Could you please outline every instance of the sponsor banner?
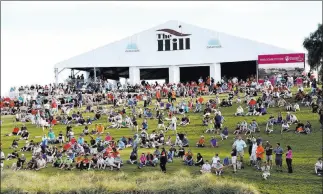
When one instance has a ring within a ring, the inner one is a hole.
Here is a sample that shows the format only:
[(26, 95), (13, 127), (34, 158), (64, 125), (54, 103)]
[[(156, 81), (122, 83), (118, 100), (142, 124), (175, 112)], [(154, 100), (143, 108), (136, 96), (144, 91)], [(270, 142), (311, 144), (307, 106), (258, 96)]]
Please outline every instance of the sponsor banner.
[(258, 68), (267, 69), (274, 69), (272, 68), (279, 69), (287, 69), (285, 70), (297, 68), (303, 68), (304, 70), (304, 63), (276, 63), (274, 64), (261, 64), (260, 66), (260, 63)]
[(293, 53), (291, 54), (281, 54), (263, 55), (258, 55), (258, 63), (259, 65), (268, 64), (280, 64), (297, 63), (304, 63), (305, 61), (305, 54), (303, 53)]

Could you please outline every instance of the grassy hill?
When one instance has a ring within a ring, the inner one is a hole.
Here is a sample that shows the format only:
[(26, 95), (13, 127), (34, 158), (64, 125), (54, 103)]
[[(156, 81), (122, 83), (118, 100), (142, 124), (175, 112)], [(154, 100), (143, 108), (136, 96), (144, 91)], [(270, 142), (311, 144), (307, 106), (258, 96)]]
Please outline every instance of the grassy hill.
[[(292, 132), (280, 134), (280, 126), (275, 126), (275, 131), (268, 135), (264, 132), (267, 119), (271, 114), (276, 117), (278, 112), (282, 112), (284, 118), (287, 112), (282, 108), (272, 108), (268, 109), (269, 114), (264, 116), (237, 117), (233, 115), (237, 107), (235, 103), (233, 107), (221, 108), (222, 114), (225, 118), (224, 126), (228, 126), (230, 134), (228, 140), (220, 141), (218, 148), (210, 148), (209, 142), (207, 148), (196, 148), (195, 144), (199, 138), (203, 134), (208, 142), (213, 135), (203, 133), (206, 128), (202, 126), (202, 113), (189, 113), (191, 124), (185, 127), (178, 127), (178, 132), (186, 132), (190, 143), (190, 147), (196, 160), (196, 154), (200, 152), (205, 160), (210, 160), (217, 152), (221, 158), (229, 157), (234, 137), (232, 133), (236, 123), (243, 120), (249, 121), (256, 119), (262, 131), (255, 135), (262, 137), (263, 141), (268, 141), (275, 145), (278, 141), (285, 150), (288, 144), (293, 148), (293, 162), (294, 174), (287, 174), (286, 161), (283, 161), (284, 173), (279, 173), (272, 170), (272, 176), (266, 181), (262, 179), (261, 174), (252, 167), (248, 166), (243, 170), (239, 170), (237, 174), (233, 174), (231, 169), (227, 169), (221, 177), (213, 175), (199, 175), (199, 167), (193, 167), (184, 166), (183, 162), (179, 159), (167, 164), (167, 174), (162, 174), (159, 167), (146, 167), (139, 169), (134, 165), (125, 164), (119, 172), (113, 171), (94, 170), (81, 172), (75, 169), (70, 171), (55, 169), (50, 166), (37, 172), (24, 171), (16, 172), (6, 169), (1, 174), (1, 192), (12, 192), (16, 191), (31, 192), (67, 192), (100, 193), (105, 192), (114, 193), (133, 192), (150, 193), (154, 191), (163, 193), (295, 193), (322, 193), (322, 178), (314, 175), (314, 165), (318, 158), (322, 156), (322, 132), (319, 128), (318, 114), (311, 113), (311, 109), (301, 106), (301, 112), (295, 113), (299, 120), (304, 122), (309, 121), (313, 124), (314, 133), (307, 135), (297, 135)], [(5, 134), (10, 133), (14, 125), (12, 116), (1, 116), (3, 123), (1, 127), (1, 136), (2, 148), (6, 155), (13, 151), (8, 148), (15, 137), (6, 137)], [(133, 132), (129, 129), (124, 128), (120, 130), (112, 129), (108, 130), (114, 138), (118, 139), (123, 136), (132, 136)], [(40, 142), (41, 138), (33, 138), (44, 134), (40, 128), (27, 124), (31, 139)], [(131, 147), (121, 151), (122, 160), (127, 160), (131, 151)], [(56, 135), (61, 131), (65, 132), (66, 125), (58, 125), (53, 128)], [(157, 127), (157, 120), (149, 120), (149, 133)], [(82, 132), (83, 126), (73, 127), (76, 137)], [(106, 115), (95, 123), (106, 123)], [(17, 160), (5, 161), (5, 166), (10, 165)], [(139, 149), (137, 153), (146, 152), (149, 149)], [(26, 152), (27, 160), (31, 159), (31, 154)], [(24, 146), (24, 141), (19, 141), (19, 147)], [(220, 136), (216, 135), (216, 139), (220, 140)], [(247, 151), (245, 158), (249, 159)], [(173, 143), (176, 136), (172, 136)], [(89, 137), (84, 138), (89, 142)], [(173, 135), (169, 131), (167, 135)], [(138, 123), (143, 121), (139, 118)]]

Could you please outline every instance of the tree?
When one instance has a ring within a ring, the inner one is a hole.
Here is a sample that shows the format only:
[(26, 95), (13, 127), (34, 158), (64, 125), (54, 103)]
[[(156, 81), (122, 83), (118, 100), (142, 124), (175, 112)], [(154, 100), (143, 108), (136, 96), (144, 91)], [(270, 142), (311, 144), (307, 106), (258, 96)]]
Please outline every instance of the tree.
[(323, 25), (321, 24), (319, 24), (317, 30), (309, 35), (309, 37), (305, 38), (303, 44), (304, 48), (308, 51), (308, 63), (311, 68), (311, 70), (314, 69), (316, 69), (320, 71), (318, 73), (321, 78), (320, 80), (323, 82), (323, 71), (322, 67), (323, 61)]

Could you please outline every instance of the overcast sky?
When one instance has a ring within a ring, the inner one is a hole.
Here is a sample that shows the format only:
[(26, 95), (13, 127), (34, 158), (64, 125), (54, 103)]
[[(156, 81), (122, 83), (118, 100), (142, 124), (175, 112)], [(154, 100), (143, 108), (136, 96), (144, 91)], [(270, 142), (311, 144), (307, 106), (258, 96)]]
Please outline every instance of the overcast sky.
[(251, 39), (304, 53), (302, 46), (302, 40), (317, 28), (318, 23), (322, 23), (322, 1), (311, 2), (307, 1), (299, 2), (206, 2), (195, 1), (189, 2), (60, 2), (12, 2), (6, 1), (1, 3), (1, 91), (2, 95), (8, 92), (10, 86), (35, 83), (46, 84), (54, 81), (54, 72), (53, 68), (56, 63), (95, 48), (158, 25), (169, 20), (177, 20), (213, 30)]

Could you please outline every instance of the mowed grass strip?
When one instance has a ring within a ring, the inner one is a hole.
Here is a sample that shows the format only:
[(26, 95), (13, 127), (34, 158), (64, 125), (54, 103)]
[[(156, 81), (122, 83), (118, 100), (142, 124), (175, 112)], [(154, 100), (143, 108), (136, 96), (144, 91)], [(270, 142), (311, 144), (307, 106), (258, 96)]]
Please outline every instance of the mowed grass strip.
[[(49, 192), (80, 191), (97, 192), (108, 191), (112, 192), (123, 191), (137, 191), (144, 192), (161, 191), (191, 193), (240, 193), (322, 193), (322, 178), (314, 175), (314, 165), (318, 158), (322, 156), (322, 132), (319, 128), (318, 114), (312, 113), (310, 108), (302, 106), (300, 112), (294, 113), (301, 122), (311, 121), (314, 131), (311, 135), (297, 135), (292, 132), (280, 134), (280, 126), (275, 126), (275, 131), (269, 135), (264, 132), (266, 123), (270, 115), (277, 117), (278, 112), (282, 112), (284, 118), (286, 114), (285, 108), (269, 108), (266, 116), (255, 116), (235, 117), (234, 114), (237, 107), (237, 103), (230, 107), (220, 109), (226, 120), (224, 126), (228, 126), (230, 134), (228, 140), (220, 141), (220, 135), (215, 135), (219, 143), (219, 148), (210, 148), (209, 141), (213, 134), (204, 134), (205, 129), (202, 125), (202, 113), (187, 113), (191, 120), (191, 124), (185, 127), (178, 126), (178, 132), (186, 132), (189, 140), (190, 146), (195, 158), (197, 153), (201, 153), (205, 160), (210, 160), (217, 152), (221, 158), (230, 157), (231, 147), (234, 140), (232, 133), (237, 122), (244, 120), (248, 122), (256, 118), (262, 132), (256, 133), (256, 137), (260, 136), (265, 141), (269, 141), (275, 146), (276, 142), (280, 142), (285, 151), (288, 144), (293, 148), (293, 162), (294, 174), (287, 174), (285, 160), (283, 164), (285, 169), (283, 173), (278, 173), (272, 170), (270, 178), (266, 181), (262, 179), (260, 172), (248, 166), (234, 175), (231, 169), (227, 169), (222, 177), (212, 175), (200, 176), (198, 167), (185, 167), (180, 159), (175, 159), (173, 163), (167, 163), (167, 175), (162, 174), (159, 167), (146, 167), (139, 169), (134, 165), (125, 164), (119, 172), (113, 172), (93, 170), (89, 172), (81, 172), (77, 170), (67, 171), (56, 169), (50, 166), (37, 172), (22, 171), (16, 173), (7, 168), (1, 175), (1, 189), (8, 191)], [(15, 137), (8, 137), (4, 135), (10, 133), (14, 126), (14, 116), (2, 116), (1, 136), (2, 148), (6, 155), (14, 150), (8, 149)], [(40, 143), (40, 138), (36, 139), (33, 137), (44, 135), (48, 132), (27, 123), (27, 127), (30, 133), (30, 139)], [(109, 131), (116, 140), (124, 136), (128, 137), (134, 134), (130, 129), (122, 128), (121, 130), (111, 129), (105, 131)], [(195, 144), (201, 135), (204, 135), (207, 141), (207, 148), (196, 148)], [(124, 161), (128, 160), (132, 148), (128, 148), (120, 152)], [(148, 133), (157, 128), (157, 120), (148, 120), (149, 128)], [(61, 131), (66, 132), (66, 125), (58, 125), (53, 128), (56, 135)], [(82, 132), (84, 126), (73, 126), (77, 138)], [(108, 124), (106, 115), (94, 123)], [(143, 152), (154, 151), (154, 149), (139, 149), (138, 154)], [(5, 161), (5, 166), (10, 165), (17, 160)], [(170, 130), (165, 136), (171, 135), (174, 143), (175, 137)], [(31, 158), (31, 153), (26, 152), (27, 161)], [(25, 141), (19, 141), (19, 147), (24, 146)], [(246, 150), (245, 160), (250, 159)], [(13, 184), (13, 180), (19, 180), (19, 184)], [(237, 190), (230, 190), (231, 186), (236, 186)], [(222, 186), (227, 188), (227, 192), (222, 191)], [(93, 117), (93, 113), (83, 115)], [(88, 143), (90, 139), (88, 135), (85, 139)], [(82, 181), (91, 177), (91, 181)], [(207, 96), (205, 100), (215, 97)], [(140, 125), (143, 119), (138, 119)], [(220, 98), (228, 97), (224, 94)], [(89, 128), (95, 127), (93, 123)], [(296, 127), (292, 124), (291, 129)], [(198, 190), (199, 186), (203, 190)], [(131, 112), (130, 108), (127, 113)]]

